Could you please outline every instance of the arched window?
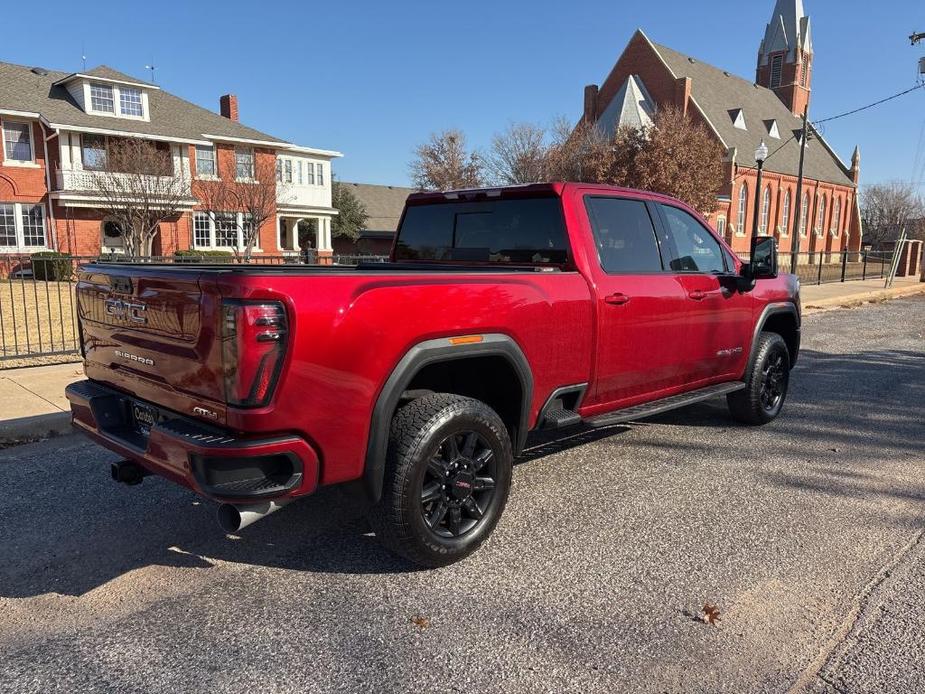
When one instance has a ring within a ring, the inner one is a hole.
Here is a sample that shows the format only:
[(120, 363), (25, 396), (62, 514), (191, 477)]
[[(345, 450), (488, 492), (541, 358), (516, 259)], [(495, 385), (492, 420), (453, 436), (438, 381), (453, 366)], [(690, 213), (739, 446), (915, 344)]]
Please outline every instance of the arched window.
[(122, 228), (119, 222), (111, 220), (104, 220), (101, 229), (102, 234), (101, 241), (101, 249), (103, 253), (120, 253), (124, 252), (124, 241)]
[(841, 220), (841, 198), (835, 198), (834, 202), (830, 229), (832, 236), (836, 237), (840, 234)]
[(783, 201), (781, 221), (782, 236), (786, 236), (789, 235), (789, 229), (791, 209), (791, 194), (790, 190), (787, 190)]
[(724, 237), (726, 229), (726, 217), (718, 217), (716, 224), (716, 231), (719, 236)]
[(817, 203), (817, 221), (815, 229), (817, 236), (821, 236), (824, 232), (825, 228), (826, 198), (824, 194)]
[(746, 218), (748, 195), (748, 188), (747, 183), (743, 183), (739, 193), (737, 220), (736, 223), (736, 233), (740, 235), (745, 235), (746, 231)]
[(800, 213), (800, 236), (807, 236), (807, 229), (809, 205), (809, 197), (808, 193), (804, 193)]
[(771, 196), (771, 190), (770, 185), (765, 188), (763, 196), (759, 229), (762, 234), (768, 234), (768, 229), (770, 208)]

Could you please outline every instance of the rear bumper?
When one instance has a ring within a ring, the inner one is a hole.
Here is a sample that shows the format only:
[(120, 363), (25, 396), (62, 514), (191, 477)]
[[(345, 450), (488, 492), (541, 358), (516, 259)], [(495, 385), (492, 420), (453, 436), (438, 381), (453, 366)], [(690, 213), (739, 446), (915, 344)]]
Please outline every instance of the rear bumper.
[[(313, 448), (302, 438), (289, 435), (265, 438), (242, 437), (217, 427), (210, 426), (85, 379), (67, 386), (66, 395), (70, 402), (74, 427), (105, 447), (140, 464), (150, 471), (190, 488), (206, 497), (220, 501), (243, 502), (307, 494), (316, 489), (319, 471), (319, 459)], [(132, 408), (135, 403), (157, 410), (157, 420), (146, 434), (139, 432), (133, 422)]]

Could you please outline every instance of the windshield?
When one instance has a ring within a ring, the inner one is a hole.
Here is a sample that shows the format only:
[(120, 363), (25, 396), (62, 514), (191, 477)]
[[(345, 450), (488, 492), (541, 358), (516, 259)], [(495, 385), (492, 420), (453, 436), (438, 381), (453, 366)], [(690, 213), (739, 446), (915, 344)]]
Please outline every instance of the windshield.
[(568, 246), (559, 197), (428, 204), (408, 207), (398, 233), (396, 248), (396, 260), (427, 260), (530, 264), (563, 264), (567, 261)]

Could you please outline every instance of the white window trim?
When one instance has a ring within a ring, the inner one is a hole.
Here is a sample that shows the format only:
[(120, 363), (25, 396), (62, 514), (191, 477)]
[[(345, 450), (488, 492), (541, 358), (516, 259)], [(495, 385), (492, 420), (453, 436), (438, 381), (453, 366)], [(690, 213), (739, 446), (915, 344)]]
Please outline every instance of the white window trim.
[[(793, 199), (789, 190), (786, 190), (781, 201), (780, 222), (780, 234), (783, 238), (789, 236), (789, 227), (792, 222), (793, 208)], [(784, 216), (785, 209), (786, 210), (786, 220)]]
[[(735, 233), (738, 236), (742, 237), (746, 235), (744, 227), (747, 225), (748, 188), (748, 187), (745, 183), (740, 189), (739, 198), (737, 202), (736, 216)], [(744, 191), (744, 206), (742, 201), (743, 195), (742, 191)]]
[[(192, 229), (192, 250), (213, 250), (233, 252), (236, 251), (241, 252), (245, 250), (243, 235), (243, 212), (235, 212), (236, 218), (235, 222), (238, 247), (231, 246), (220, 246), (216, 245), (216, 216), (225, 213), (213, 211), (198, 210), (193, 212), (193, 218), (191, 219)], [(195, 216), (198, 214), (203, 214), (208, 216), (209, 222), (209, 245), (204, 246), (197, 243), (195, 228)], [(260, 242), (260, 235), (258, 230), (253, 249), (254, 252), (263, 252)]]
[[(10, 166), (28, 168), (42, 168), (36, 161), (36, 146), (32, 121), (7, 118), (3, 118), (0, 130), (0, 139), (2, 139), (2, 149), (3, 165)], [(6, 152), (6, 127), (7, 123), (25, 125), (29, 128), (30, 148), (31, 160), (25, 160), (7, 159)]]
[[(236, 148), (234, 150), (234, 166), (235, 182), (251, 183), (255, 182), (256, 168), (256, 156), (254, 148)], [(250, 152), (251, 156), (251, 172), (249, 177), (238, 177), (238, 161), (237, 156), (239, 151), (242, 152)]]
[[(87, 113), (92, 115), (138, 121), (150, 121), (150, 116), (148, 95), (146, 90), (135, 86), (128, 87), (141, 92), (141, 101), (142, 115), (123, 113), (121, 106), (121, 87), (116, 83), (108, 84), (95, 80), (87, 80), (84, 84), (84, 96)], [(93, 108), (91, 86), (106, 87), (112, 89), (113, 99), (113, 111), (101, 111)]]
[[(195, 165), (192, 172), (195, 179), (207, 181), (215, 181), (220, 180), (218, 173), (218, 159), (216, 147), (213, 143), (212, 145), (194, 145), (195, 160)], [(214, 174), (202, 174), (198, 172), (199, 154), (199, 149), (206, 149), (211, 148), (213, 155), (213, 164)]]
[(759, 220), (759, 233), (766, 235), (771, 223), (770, 213), (771, 209), (771, 190), (770, 185), (767, 185), (761, 195), (761, 206)]
[[(13, 205), (14, 211), (14, 226), (17, 246), (0, 246), (0, 253), (14, 253), (18, 254), (39, 252), (49, 250), (49, 233), (48, 216), (47, 211), (42, 203), (30, 203), (10, 202), (0, 201), (0, 205)], [(23, 206), (30, 207), (40, 207), (42, 210), (42, 218), (44, 238), (44, 244), (40, 246), (26, 246), (24, 242), (24, 227), (22, 217), (22, 210)]]

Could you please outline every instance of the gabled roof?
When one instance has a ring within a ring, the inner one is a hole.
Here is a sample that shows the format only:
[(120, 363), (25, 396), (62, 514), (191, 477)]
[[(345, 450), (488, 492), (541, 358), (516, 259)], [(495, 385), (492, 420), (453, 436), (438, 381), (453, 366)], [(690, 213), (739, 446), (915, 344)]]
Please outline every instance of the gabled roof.
[(339, 185), (345, 186), (362, 202), (368, 215), (365, 231), (370, 232), (389, 232), (394, 233), (397, 229), (400, 217), (406, 201), (409, 195), (419, 191), (413, 188), (357, 183), (338, 181)]
[(0, 109), (40, 114), (45, 120), (54, 125), (79, 129), (100, 129), (160, 137), (202, 141), (204, 133), (220, 136), (284, 143), (284, 141), (234, 121), (159, 89), (152, 88), (148, 93), (150, 121), (92, 115), (83, 111), (70, 95), (64, 83), (70, 78), (80, 74), (117, 81), (147, 84), (142, 81), (106, 66), (100, 66), (85, 73), (67, 73), (49, 70), (34, 70), (30, 67), (0, 62)]
[(607, 106), (597, 121), (598, 125), (602, 131), (609, 135), (613, 135), (622, 125), (638, 129), (653, 126), (652, 118), (656, 110), (656, 106), (638, 75), (630, 75)]
[[(795, 116), (773, 91), (668, 48), (649, 41), (675, 78), (691, 77), (691, 96), (726, 146), (737, 150), (739, 165), (754, 166), (753, 154), (762, 139), (768, 139), (768, 133), (764, 121), (775, 120), (782, 135), (781, 142), (774, 140), (768, 144), (772, 154), (765, 163), (764, 168), (771, 171), (796, 176), (798, 172), (800, 145), (790, 134), (802, 127), (802, 119)], [(808, 178), (844, 185), (854, 186), (849, 170), (818, 133), (814, 133), (805, 153), (804, 175)], [(740, 108), (744, 113), (747, 130), (736, 128), (730, 113)]]

